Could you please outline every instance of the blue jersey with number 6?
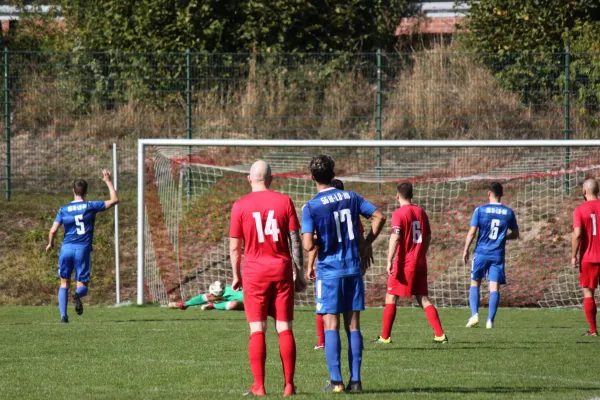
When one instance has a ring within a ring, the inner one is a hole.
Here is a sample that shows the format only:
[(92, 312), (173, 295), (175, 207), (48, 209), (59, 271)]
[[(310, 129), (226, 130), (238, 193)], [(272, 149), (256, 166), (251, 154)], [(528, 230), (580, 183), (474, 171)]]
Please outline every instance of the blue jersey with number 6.
[(512, 232), (518, 229), (516, 218), (512, 209), (501, 204), (497, 203), (490, 203), (476, 208), (473, 214), (470, 225), (472, 227), (477, 227), (479, 231), (475, 253), (478, 258), (500, 262), (504, 262), (505, 254), (506, 235), (509, 228)]
[(92, 246), (96, 213), (105, 210), (105, 201), (74, 201), (62, 207), (61, 207), (54, 222), (64, 225), (65, 233), (63, 242), (63, 246), (73, 246), (86, 248), (91, 250)]
[(377, 208), (354, 192), (329, 188), (320, 192), (302, 208), (302, 233), (316, 233), (318, 250), (317, 271), (321, 279), (326, 279), (356, 275), (361, 275), (359, 244), (359, 214), (368, 219)]

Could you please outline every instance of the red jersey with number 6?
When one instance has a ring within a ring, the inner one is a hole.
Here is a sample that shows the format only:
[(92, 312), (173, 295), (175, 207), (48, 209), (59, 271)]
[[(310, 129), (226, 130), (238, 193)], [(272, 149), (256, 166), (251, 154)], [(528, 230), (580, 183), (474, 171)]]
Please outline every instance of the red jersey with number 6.
[(289, 232), (298, 230), (300, 226), (294, 205), (289, 196), (269, 190), (250, 193), (235, 202), (232, 208), (230, 224), (230, 237), (244, 240), (244, 252), (242, 268), (242, 275), (244, 280), (276, 281), (291, 280), (293, 276), (288, 238)]
[(573, 228), (582, 228), (580, 247), (580, 262), (600, 263), (600, 232), (598, 224), (600, 215), (600, 200), (590, 200), (582, 204), (575, 209), (573, 215)]
[(392, 232), (396, 234), (400, 235), (399, 242), (396, 252), (396, 262), (395, 267), (397, 271), (401, 267), (406, 271), (427, 270), (426, 251), (424, 244), (424, 238), (430, 234), (430, 227), (428, 217), (424, 210), (417, 206), (412, 204), (408, 204), (400, 207), (392, 213)]

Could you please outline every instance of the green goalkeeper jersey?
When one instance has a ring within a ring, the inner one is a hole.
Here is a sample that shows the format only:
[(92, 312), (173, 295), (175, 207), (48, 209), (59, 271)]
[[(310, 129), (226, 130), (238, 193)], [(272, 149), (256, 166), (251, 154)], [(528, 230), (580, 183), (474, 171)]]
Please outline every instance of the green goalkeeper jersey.
[(221, 301), (226, 302), (236, 300), (240, 302), (243, 302), (243, 292), (242, 290), (236, 291), (233, 290), (232, 286), (227, 286), (224, 288), (224, 292)]

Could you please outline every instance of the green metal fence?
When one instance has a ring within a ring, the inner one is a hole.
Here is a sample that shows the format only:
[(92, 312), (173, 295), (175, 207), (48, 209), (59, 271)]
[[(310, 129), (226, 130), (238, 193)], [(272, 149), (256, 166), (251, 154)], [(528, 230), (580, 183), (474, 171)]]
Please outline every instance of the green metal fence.
[[(365, 139), (491, 139), (542, 138), (546, 139), (598, 137), (600, 126), (600, 53), (574, 54), (567, 51), (554, 54), (521, 53), (508, 55), (453, 53), (442, 48), (412, 53), (316, 54), (200, 54), (189, 50), (184, 53), (44, 53), (4, 51), (2, 88), (4, 108), (1, 116), (5, 133), (0, 144), (1, 179), (8, 200), (13, 191), (69, 191), (69, 181), (76, 176), (92, 179), (111, 162), (110, 144), (118, 142), (121, 153), (121, 191), (133, 191), (135, 186), (135, 140), (141, 137), (208, 138)], [(568, 165), (569, 151), (564, 154)]]

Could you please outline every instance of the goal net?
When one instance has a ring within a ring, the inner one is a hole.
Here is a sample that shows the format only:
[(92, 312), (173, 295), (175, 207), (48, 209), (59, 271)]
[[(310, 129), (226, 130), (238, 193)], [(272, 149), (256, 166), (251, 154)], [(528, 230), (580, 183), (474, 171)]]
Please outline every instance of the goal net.
[[(330, 154), (336, 162), (336, 174), (345, 184), (345, 189), (355, 191), (380, 208), (388, 218), (387, 226), (374, 244), (374, 264), (365, 277), (367, 305), (383, 306), (387, 279), (385, 268), (391, 214), (397, 207), (395, 196), (396, 184), (410, 180), (414, 186), (414, 203), (425, 209), (430, 219), (433, 237), (428, 257), (429, 295), (438, 306), (467, 306), (470, 281), (470, 266), (464, 266), (461, 260), (464, 242), (474, 208), (487, 202), (487, 188), (492, 181), (500, 181), (505, 188), (503, 202), (515, 210), (522, 238), (507, 243), (506, 262), (507, 285), (502, 289), (501, 306), (571, 307), (580, 305), (582, 296), (578, 283), (578, 271), (570, 266), (570, 253), (573, 209), (582, 202), (581, 185), (587, 177), (596, 177), (600, 167), (600, 141), (577, 142), (567, 149), (547, 141), (529, 142), (465, 142), (468, 146), (447, 142), (338, 142), (141, 140), (140, 148), (138, 197), (143, 193), (138, 224), (139, 260), (138, 303), (143, 300), (163, 304), (205, 293), (213, 280), (230, 283), (232, 278), (229, 257), (229, 220), (232, 203), (250, 191), (247, 176), (251, 163), (261, 158), (271, 165), (274, 175), (272, 188), (291, 196), (300, 217), (302, 207), (316, 192), (315, 184), (311, 181), (307, 167), (312, 155)], [(314, 305), (314, 288), (309, 284), (308, 292), (296, 294), (296, 305)], [(364, 220), (363, 224), (368, 231), (371, 222)], [(487, 289), (483, 284), (483, 299)]]

